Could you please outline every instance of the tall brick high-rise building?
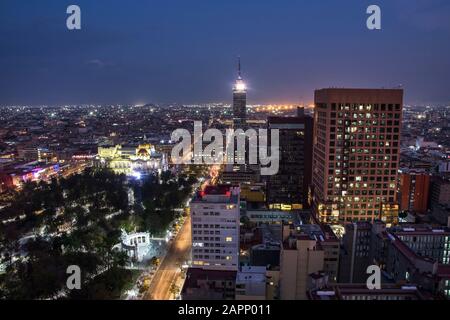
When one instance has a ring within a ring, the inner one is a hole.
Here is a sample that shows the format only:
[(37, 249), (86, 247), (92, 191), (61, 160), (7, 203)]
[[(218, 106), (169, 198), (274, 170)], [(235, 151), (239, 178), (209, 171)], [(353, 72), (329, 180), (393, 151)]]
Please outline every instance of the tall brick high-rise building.
[(403, 99), (403, 89), (345, 89), (330, 88), (315, 91), (315, 112), (313, 166), (313, 205), (316, 214), (321, 221), (335, 223), (347, 223), (357, 221), (380, 219), (388, 224), (398, 222), (398, 207), (396, 191), (400, 152), (400, 141)]
[(418, 213), (425, 213), (428, 209), (430, 182), (430, 175), (423, 170), (417, 170), (405, 168), (400, 170), (399, 183), (399, 190), (398, 194), (400, 207), (400, 211), (408, 211)]

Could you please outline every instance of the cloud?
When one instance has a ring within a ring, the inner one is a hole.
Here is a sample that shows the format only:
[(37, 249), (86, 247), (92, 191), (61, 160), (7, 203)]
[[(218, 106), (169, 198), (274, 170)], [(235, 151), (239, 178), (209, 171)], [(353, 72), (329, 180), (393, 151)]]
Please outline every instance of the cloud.
[(104, 67), (112, 65), (113, 64), (107, 63), (99, 59), (93, 59), (86, 62), (87, 65), (94, 66), (98, 68), (104, 68)]

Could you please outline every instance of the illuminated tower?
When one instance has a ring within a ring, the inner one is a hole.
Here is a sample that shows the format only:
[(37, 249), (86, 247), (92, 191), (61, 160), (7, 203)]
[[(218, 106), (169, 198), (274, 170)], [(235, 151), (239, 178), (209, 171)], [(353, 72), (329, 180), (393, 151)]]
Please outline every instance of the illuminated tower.
[(241, 63), (239, 57), (238, 62), (238, 77), (233, 88), (233, 124), (235, 129), (241, 128), (244, 129), (246, 125), (246, 104), (247, 88), (245, 83), (242, 78), (241, 71)]

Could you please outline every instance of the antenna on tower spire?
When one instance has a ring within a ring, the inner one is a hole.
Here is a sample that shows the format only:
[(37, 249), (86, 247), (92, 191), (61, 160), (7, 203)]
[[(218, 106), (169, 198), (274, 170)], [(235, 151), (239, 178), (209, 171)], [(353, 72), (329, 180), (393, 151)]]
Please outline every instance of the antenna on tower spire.
[(242, 78), (241, 73), (241, 59), (239, 55), (238, 58), (238, 78), (240, 79)]

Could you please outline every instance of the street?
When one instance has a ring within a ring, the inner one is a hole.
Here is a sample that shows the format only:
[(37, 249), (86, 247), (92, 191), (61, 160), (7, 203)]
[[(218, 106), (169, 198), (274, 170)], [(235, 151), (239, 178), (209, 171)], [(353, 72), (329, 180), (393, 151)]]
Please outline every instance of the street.
[(171, 288), (172, 284), (176, 283), (178, 286), (180, 281), (181, 271), (180, 266), (188, 260), (191, 247), (191, 223), (190, 216), (186, 218), (185, 222), (170, 247), (158, 270), (154, 276), (144, 299), (149, 300), (169, 300), (174, 298)]

